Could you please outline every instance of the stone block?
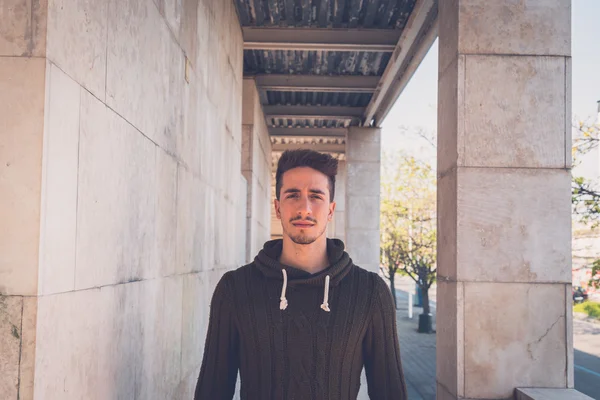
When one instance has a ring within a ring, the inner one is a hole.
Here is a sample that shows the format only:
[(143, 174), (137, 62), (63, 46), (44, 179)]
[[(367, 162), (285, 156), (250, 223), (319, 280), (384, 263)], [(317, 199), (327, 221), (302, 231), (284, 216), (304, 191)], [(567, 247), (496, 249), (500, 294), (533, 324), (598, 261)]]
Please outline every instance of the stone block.
[(515, 387), (532, 387), (563, 388), (567, 385), (565, 372), (567, 364), (566, 356), (567, 350), (565, 304), (565, 284), (468, 283), (464, 283), (465, 389), (465, 398), (507, 398), (511, 396)]
[(464, 394), (464, 312), (463, 283), (440, 280), (437, 284), (437, 298), (441, 300), (436, 311), (436, 327), (437, 331), (436, 338), (436, 374), (439, 394), (439, 386), (443, 387), (444, 391), (456, 397)]
[(2, 137), (2, 145), (0, 150), (0, 219), (3, 228), (0, 233), (0, 294), (7, 295), (37, 295), (41, 188), (45, 91), (45, 76), (46, 60), (41, 58), (9, 57), (0, 57), (0, 86), (0, 108), (3, 113), (0, 122), (0, 130)]
[(189, 169), (197, 174), (201, 174), (201, 159), (202, 155), (201, 136), (203, 133), (201, 128), (202, 124), (201, 120), (205, 117), (204, 110), (204, 105), (203, 101), (205, 97), (200, 92), (201, 88), (194, 71), (192, 71), (189, 83), (184, 86), (183, 93), (184, 98), (183, 103), (183, 124), (181, 134), (176, 137), (177, 154)]
[(521, 388), (515, 390), (515, 400), (593, 400), (592, 398), (573, 389), (567, 389), (529, 388)]
[(109, 2), (105, 1), (70, 0), (48, 0), (47, 40), (47, 58), (74, 80), (101, 100), (105, 100), (107, 53), (107, 15)]
[(37, 297), (23, 297), (23, 308), (21, 324), (21, 351), (19, 367), (20, 368), (19, 381), (19, 399), (26, 400), (34, 400), (34, 383), (35, 361), (36, 339), (37, 315)]
[(380, 163), (352, 162), (347, 162), (347, 172), (346, 195), (347, 199), (354, 194), (359, 193), (363, 195), (375, 195), (379, 194), (380, 188)]
[(49, 294), (69, 291), (74, 289), (76, 239), (77, 179), (79, 156), (79, 116), (81, 87), (52, 63), (48, 63), (46, 73), (46, 94), (47, 98), (44, 131), (44, 149), (42, 182), (41, 253), (39, 271), (39, 294)]
[[(444, 175), (452, 168), (456, 167), (458, 160), (458, 155), (463, 149), (458, 146), (458, 138), (464, 131), (464, 107), (460, 104), (464, 99), (464, 92), (465, 56), (458, 56), (452, 61), (444, 71), (440, 70), (438, 86), (438, 108), (437, 167), (438, 174)], [(441, 8), (448, 4), (444, 1), (440, 6)], [(442, 53), (442, 48), (440, 44), (440, 58)], [(440, 29), (444, 22), (440, 21)], [(451, 2), (456, 0), (447, 0)]]
[(347, 229), (346, 232), (346, 244), (347, 250), (356, 265), (362, 266), (368, 264), (378, 265), (379, 261), (380, 243), (379, 230), (369, 230)]
[(197, 7), (197, 36), (196, 40), (197, 44), (196, 53), (196, 58), (192, 59), (196, 73), (205, 91), (207, 91), (208, 85), (208, 60), (212, 57), (207, 57), (209, 46), (209, 13), (207, 7), (203, 2), (199, 1)]
[(568, 283), (565, 287), (565, 296), (566, 302), (565, 306), (566, 324), (567, 357), (567, 366), (566, 370), (567, 376), (567, 388), (574, 388), (575, 385), (574, 380), (574, 353), (573, 322), (573, 304), (572, 285)]
[(174, 158), (166, 153), (161, 149), (156, 147), (156, 169), (157, 173), (156, 200), (156, 220), (155, 243), (154, 248), (156, 252), (156, 261), (158, 264), (157, 273), (161, 276), (170, 276), (177, 272), (176, 264), (177, 244), (177, 186), (178, 182), (177, 175), (177, 164)]
[(176, 276), (144, 282), (143, 298), (141, 302), (142, 318), (141, 318), (143, 338), (139, 365), (141, 369), (138, 395), (139, 399), (159, 400), (176, 398), (175, 394), (181, 378), (181, 369), (182, 303), (183, 288), (182, 283), (182, 276)]
[(156, 275), (155, 245), (156, 169), (156, 146), (123, 119), (86, 92), (82, 92), (80, 139), (78, 218), (75, 288), (80, 289), (141, 279)]
[(572, 96), (572, 59), (568, 56), (565, 60), (565, 99), (564, 103), (565, 109), (565, 116), (564, 120), (565, 124), (565, 168), (572, 168)]
[(125, 0), (113, 3), (109, 9), (108, 57), (106, 77), (106, 104), (158, 145), (170, 153), (176, 153), (176, 136), (181, 134), (183, 123), (183, 88), (185, 84), (185, 56), (156, 7), (150, 1)]
[(204, 346), (208, 325), (210, 299), (213, 295), (206, 290), (207, 284), (206, 272), (200, 272), (183, 276), (183, 294), (181, 352), (182, 356), (181, 363), (181, 377), (182, 385), (178, 398), (192, 398), (198, 377), (202, 360), (204, 350)]
[(7, 0), (0, 2), (0, 56), (44, 57), (46, 53), (46, 31), (47, 11), (48, 5), (46, 0), (29, 1), (25, 0)]
[[(113, 369), (115, 364), (110, 363), (112, 357), (121, 357), (109, 346), (119, 342), (115, 328), (118, 314), (110, 312), (116, 308), (112, 287), (63, 293), (38, 297), (37, 340), (35, 359), (35, 380), (34, 391), (37, 399), (53, 399), (59, 397), (65, 400), (85, 399), (96, 400), (111, 398), (118, 398), (119, 388), (115, 388), (114, 376), (118, 375)], [(135, 380), (133, 376), (135, 362), (128, 364), (117, 365), (125, 379)], [(57, 316), (61, 316), (60, 323), (57, 323)]]
[(436, 400), (457, 400), (457, 397), (448, 391), (443, 385), (438, 382), (437, 381), (436, 388), (436, 392), (435, 396)]
[(380, 162), (381, 156), (381, 147), (380, 142), (376, 141), (363, 141), (359, 139), (354, 139), (350, 140), (350, 137), (346, 144), (346, 157), (349, 162), (361, 161), (370, 162)]
[[(458, 57), (458, 42), (459, 20), (459, 0), (448, 0), (438, 3), (438, 29), (439, 33), (438, 56), (438, 72), (440, 79), (448, 67)], [(440, 114), (438, 109), (438, 111), (438, 117)]]
[[(163, 14), (166, 21), (170, 29), (176, 37), (180, 40), (179, 32), (182, 27), (182, 8), (183, 2), (189, 0), (158, 0), (159, 7), (159, 11)], [(190, 9), (185, 11), (191, 11)]]
[[(565, 59), (561, 57), (466, 56), (464, 99), (458, 98), (457, 107), (461, 107), (460, 103), (464, 103), (464, 132), (458, 131), (459, 165), (473, 167), (565, 168), (565, 147), (570, 148), (570, 143), (566, 143), (565, 120)], [(494, 90), (481, 90), (486, 87)]]
[(336, 177), (334, 201), (336, 202), (336, 211), (345, 211), (346, 207), (346, 165), (347, 167), (346, 161), (338, 161), (338, 172)]
[(458, 52), (462, 54), (499, 54), (522, 55), (547, 55), (570, 56), (571, 50), (571, 5), (570, 1), (554, 0), (535, 0), (524, 2), (482, 2), (478, 0), (458, 0), (458, 22), (461, 26), (458, 30)]
[(187, 58), (193, 62), (197, 59), (198, 41), (198, 22), (199, 0), (177, 0), (182, 2), (183, 12), (181, 19), (181, 23), (179, 31), (179, 42), (187, 57)]
[(22, 335), (23, 296), (4, 296), (0, 295), (0, 355), (0, 393), (6, 398), (17, 399), (19, 390), (19, 372), (20, 354)]
[[(458, 170), (457, 207), (457, 275), (459, 280), (506, 282), (571, 282), (571, 216), (570, 173), (564, 170), (508, 169), (492, 169), (462, 168)], [(450, 209), (444, 216), (451, 219)]]
[(458, 232), (457, 215), (457, 170), (454, 168), (439, 176), (437, 186), (437, 215), (441, 217), (437, 219), (437, 271), (438, 277), (442, 277), (455, 279), (457, 272), (457, 238)]
[(193, 176), (190, 172), (179, 164), (177, 174), (178, 178), (177, 191), (177, 254), (176, 261), (178, 274), (188, 273), (192, 271), (200, 271), (208, 253), (208, 249), (213, 247), (214, 243), (213, 235), (207, 236), (208, 230), (205, 226), (206, 220), (207, 195), (206, 184)]
[(366, 142), (381, 143), (381, 128), (359, 127), (349, 127), (348, 130), (347, 139), (349, 142), (354, 140)]
[(380, 200), (379, 196), (350, 196), (347, 200), (348, 207), (347, 214), (347, 225), (348, 229), (355, 229), (378, 230), (380, 223), (379, 214), (380, 204)]

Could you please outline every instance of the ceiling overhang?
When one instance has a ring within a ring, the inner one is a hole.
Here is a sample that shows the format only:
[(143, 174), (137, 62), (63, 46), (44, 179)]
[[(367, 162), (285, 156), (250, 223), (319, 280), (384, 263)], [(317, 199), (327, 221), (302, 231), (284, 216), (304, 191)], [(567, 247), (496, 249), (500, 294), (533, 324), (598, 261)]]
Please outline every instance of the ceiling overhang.
[(235, 0), (244, 38), (244, 75), (255, 79), (270, 134), (276, 138), (345, 136), (347, 128), (351, 126), (380, 126), (437, 37), (438, 0), (368, 0), (339, 3), (335, 0), (315, 0), (302, 2), (298, 7), (294, 1), (285, 1), (281, 7), (275, 2), (259, 0)]

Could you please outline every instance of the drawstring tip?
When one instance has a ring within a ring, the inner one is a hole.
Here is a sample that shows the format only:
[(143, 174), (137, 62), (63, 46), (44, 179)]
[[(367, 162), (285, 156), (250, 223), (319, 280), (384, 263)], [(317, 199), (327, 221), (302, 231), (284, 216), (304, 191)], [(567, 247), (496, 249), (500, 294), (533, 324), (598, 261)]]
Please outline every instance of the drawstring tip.
[(285, 310), (287, 308), (288, 304), (287, 299), (281, 299), (280, 306), (280, 310)]
[(321, 309), (322, 309), (327, 312), (330, 312), (330, 308), (329, 308), (328, 304), (323, 304), (321, 305)]

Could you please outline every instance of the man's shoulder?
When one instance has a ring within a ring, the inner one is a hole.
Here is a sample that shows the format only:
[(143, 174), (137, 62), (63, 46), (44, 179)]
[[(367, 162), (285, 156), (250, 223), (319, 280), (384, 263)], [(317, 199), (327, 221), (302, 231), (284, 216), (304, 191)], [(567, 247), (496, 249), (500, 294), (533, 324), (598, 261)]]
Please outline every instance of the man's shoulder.
[(373, 271), (354, 264), (354, 274), (353, 274), (359, 285), (368, 287), (371, 289), (375, 289), (379, 287), (383, 284), (385, 288), (386, 284), (382, 277), (377, 273)]

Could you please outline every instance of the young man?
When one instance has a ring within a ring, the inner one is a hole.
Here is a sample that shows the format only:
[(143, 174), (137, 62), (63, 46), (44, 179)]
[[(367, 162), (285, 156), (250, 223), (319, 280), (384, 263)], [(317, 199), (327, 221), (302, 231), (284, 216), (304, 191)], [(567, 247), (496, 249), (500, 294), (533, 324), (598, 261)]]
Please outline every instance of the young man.
[(276, 174), (276, 190), (275, 211), (283, 226), (283, 239), (268, 241), (251, 264), (226, 273), (217, 285), (212, 299), (208, 332), (200, 374), (194, 400), (232, 399), (234, 393), (238, 369), (241, 373), (241, 400), (355, 400), (359, 391), (361, 370), (366, 368), (369, 398), (379, 400), (402, 400), (407, 398), (399, 351), (394, 303), (387, 285), (378, 275), (354, 265), (340, 240), (326, 238), (326, 229), (334, 214), (335, 207), (334, 196), (337, 161), (328, 155), (306, 150), (286, 151), (280, 159)]

